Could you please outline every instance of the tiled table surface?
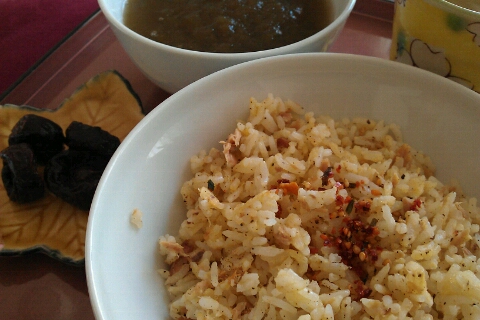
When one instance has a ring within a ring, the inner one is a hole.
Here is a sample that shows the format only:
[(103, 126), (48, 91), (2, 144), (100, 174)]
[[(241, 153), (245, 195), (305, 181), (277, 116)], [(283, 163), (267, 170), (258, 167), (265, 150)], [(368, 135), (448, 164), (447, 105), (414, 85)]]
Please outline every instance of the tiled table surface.
[[(143, 76), (130, 60), (108, 26), (103, 14), (99, 13), (92, 18), (75, 34), (66, 41), (44, 61), (15, 88), (0, 100), (0, 104), (10, 103), (20, 105), (25, 104), (43, 108), (55, 108), (79, 86), (97, 73), (110, 69), (115, 69), (128, 79), (148, 110), (159, 104), (168, 95)], [(345, 27), (331, 48), (331, 52), (367, 55), (388, 59), (391, 40), (391, 21), (379, 19), (354, 11), (349, 18)]]

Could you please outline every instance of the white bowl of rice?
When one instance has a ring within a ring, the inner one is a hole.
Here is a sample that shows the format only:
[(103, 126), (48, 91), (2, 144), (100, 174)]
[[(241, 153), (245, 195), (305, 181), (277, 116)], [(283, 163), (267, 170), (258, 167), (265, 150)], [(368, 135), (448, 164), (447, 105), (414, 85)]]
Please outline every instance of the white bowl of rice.
[(389, 319), (480, 319), (480, 212), (478, 204), (480, 173), (478, 162), (480, 158), (480, 95), (453, 82), (423, 70), (376, 58), (337, 54), (298, 54), (263, 59), (235, 66), (206, 77), (177, 92), (147, 115), (121, 144), (102, 177), (91, 208), (86, 237), (86, 268), (90, 296), (97, 319)]

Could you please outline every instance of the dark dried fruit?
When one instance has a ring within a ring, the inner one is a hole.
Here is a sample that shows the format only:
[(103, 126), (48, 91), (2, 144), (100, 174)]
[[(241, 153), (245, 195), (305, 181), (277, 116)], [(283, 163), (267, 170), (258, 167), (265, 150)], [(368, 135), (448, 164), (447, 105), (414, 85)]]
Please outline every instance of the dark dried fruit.
[(43, 180), (37, 170), (37, 164), (35, 160), (34, 154), (29, 145), (22, 143), (10, 146), (0, 152), (0, 156), (3, 160), (2, 178), (7, 194), (11, 201), (22, 203), (30, 203), (43, 197), (45, 193), (45, 188)]
[(31, 148), (36, 158), (38, 164), (44, 164), (54, 155), (63, 150), (64, 146), (64, 137), (62, 128), (59, 125), (52, 121), (43, 117), (33, 114), (28, 114), (19, 119), (19, 120), (12, 129), (11, 133), (8, 140), (9, 145), (13, 145), (21, 143), (27, 143)]
[(120, 144), (120, 141), (117, 137), (112, 135), (108, 132), (98, 127), (87, 125), (77, 121), (73, 121), (66, 130), (66, 143), (70, 149), (82, 151), (88, 151), (111, 157)]
[(109, 160), (109, 157), (102, 156), (85, 151), (69, 150), (71, 149), (62, 152), (53, 157), (46, 165), (44, 173), (44, 179), (48, 189), (55, 195), (74, 206), (78, 207), (82, 210), (88, 211), (90, 207), (96, 188), (103, 172)]

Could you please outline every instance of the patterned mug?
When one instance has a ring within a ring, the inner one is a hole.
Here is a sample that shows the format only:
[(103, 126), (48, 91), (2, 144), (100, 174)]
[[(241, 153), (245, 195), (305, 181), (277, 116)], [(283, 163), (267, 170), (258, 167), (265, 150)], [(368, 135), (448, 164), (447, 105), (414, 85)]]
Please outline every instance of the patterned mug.
[(480, 93), (480, 0), (396, 0), (393, 26), (392, 43), (390, 55), (390, 59), (422, 68), (448, 78)]

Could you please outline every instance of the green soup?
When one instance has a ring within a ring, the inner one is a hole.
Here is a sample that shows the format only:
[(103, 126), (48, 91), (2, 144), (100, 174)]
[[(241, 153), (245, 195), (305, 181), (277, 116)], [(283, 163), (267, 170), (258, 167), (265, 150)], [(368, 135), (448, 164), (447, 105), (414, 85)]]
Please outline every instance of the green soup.
[(199, 51), (232, 53), (237, 52), (248, 52), (265, 50), (287, 45), (306, 38), (325, 28), (333, 19), (331, 0), (127, 0), (124, 15), (124, 24), (134, 31), (152, 40), (180, 48)]

